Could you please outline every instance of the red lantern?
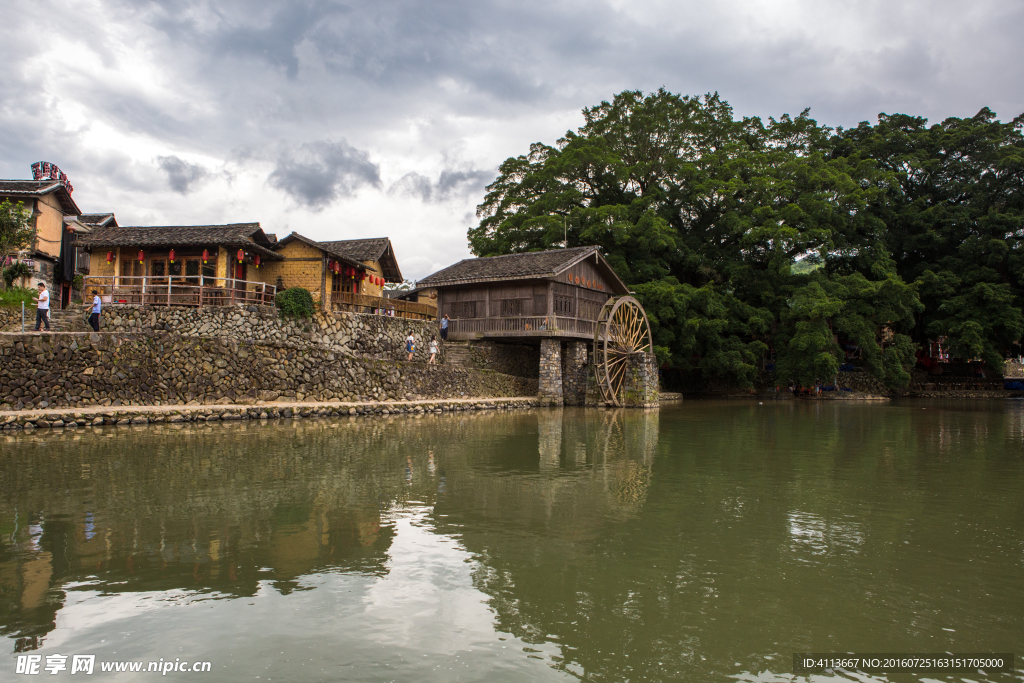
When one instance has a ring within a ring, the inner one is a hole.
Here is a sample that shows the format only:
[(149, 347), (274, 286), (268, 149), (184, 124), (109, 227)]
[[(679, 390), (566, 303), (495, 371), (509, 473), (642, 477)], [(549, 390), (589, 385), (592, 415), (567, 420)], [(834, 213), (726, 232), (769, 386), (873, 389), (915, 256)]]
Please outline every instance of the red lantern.
[(202, 257), (203, 263), (206, 264), (208, 260), (209, 256), (209, 251), (205, 249), (203, 250)]
[(366, 281), (368, 276), (367, 273), (365, 271), (362, 271), (361, 276), (361, 280), (365, 281), (365, 279)]
[(173, 263), (175, 259), (175, 250), (172, 248), (169, 252), (169, 259), (170, 263)]
[(144, 252), (145, 251), (141, 250), (138, 253), (138, 260), (140, 263), (144, 262)]
[(239, 263), (242, 263), (244, 258), (244, 253), (242, 249), (239, 249), (237, 253), (237, 259)]
[(108, 264), (112, 263), (114, 259), (114, 255), (112, 251), (108, 251), (107, 256), (107, 262)]
[(254, 259), (255, 266), (258, 270), (261, 262), (261, 258), (259, 254), (257, 254)]

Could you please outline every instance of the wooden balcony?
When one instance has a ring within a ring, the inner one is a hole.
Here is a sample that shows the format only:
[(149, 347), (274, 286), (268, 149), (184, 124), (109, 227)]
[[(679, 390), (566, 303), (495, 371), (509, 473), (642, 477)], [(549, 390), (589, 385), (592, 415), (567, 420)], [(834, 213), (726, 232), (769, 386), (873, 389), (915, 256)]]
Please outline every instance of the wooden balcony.
[(467, 340), (489, 338), (532, 338), (559, 337), (592, 340), (594, 336), (596, 321), (556, 316), (552, 317), (532, 316), (531, 317), (477, 318), (450, 319), (448, 338), (454, 340)]
[(379, 314), (410, 319), (433, 320), (437, 318), (437, 310), (435, 306), (396, 299), (384, 298), (346, 292), (331, 292), (331, 302), (333, 310), (347, 312)]
[(250, 305), (273, 306), (277, 287), (265, 283), (225, 278), (216, 279), (201, 276), (156, 276), (134, 277), (106, 276), (88, 276), (84, 278), (83, 292), (87, 299), (91, 297), (94, 290), (99, 293), (103, 302), (109, 305), (145, 305), (198, 307), (211, 306)]

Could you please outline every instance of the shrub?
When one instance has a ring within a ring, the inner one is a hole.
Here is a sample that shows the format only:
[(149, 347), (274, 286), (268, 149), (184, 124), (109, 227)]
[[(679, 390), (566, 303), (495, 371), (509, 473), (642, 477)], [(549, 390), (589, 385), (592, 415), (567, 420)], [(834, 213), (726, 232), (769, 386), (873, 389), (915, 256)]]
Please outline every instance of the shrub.
[(78, 291), (82, 291), (84, 284), (84, 276), (81, 274), (75, 274), (72, 281), (72, 285), (74, 290)]
[(38, 292), (32, 289), (16, 287), (11, 287), (0, 292), (0, 305), (7, 306), (19, 307), (23, 301), (27, 307), (34, 307), (33, 297), (37, 296)]
[(275, 298), (275, 304), (283, 318), (311, 318), (315, 310), (311, 293), (303, 287), (292, 287), (277, 294)]
[(11, 288), (14, 282), (24, 277), (29, 277), (32, 272), (25, 263), (19, 262), (12, 264), (3, 270), (3, 279), (6, 287)]

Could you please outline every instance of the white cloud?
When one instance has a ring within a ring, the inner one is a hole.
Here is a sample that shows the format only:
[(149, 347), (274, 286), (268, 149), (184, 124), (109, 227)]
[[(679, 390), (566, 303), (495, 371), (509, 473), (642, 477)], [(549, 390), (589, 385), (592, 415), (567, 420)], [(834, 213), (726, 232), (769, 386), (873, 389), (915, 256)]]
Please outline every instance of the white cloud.
[(465, 232), (488, 178), (506, 157), (523, 153), (532, 141), (550, 142), (581, 123), (580, 110), (625, 89), (666, 89), (692, 95), (716, 90), (742, 115), (776, 116), (812, 107), (812, 115), (827, 125), (854, 125), (882, 113), (905, 112), (930, 117), (969, 116), (988, 105), (1007, 120), (1024, 111), (1024, 83), (1018, 78), (1024, 6), (992, 0), (954, 1), (727, 0), (711, 3), (688, 0), (526, 1), (517, 3), (459, 0), (432, 3), (306, 0), (159, 0), (143, 4), (114, 0), (46, 0), (7, 7), (1, 32), (0, 177), (27, 177), (32, 161), (52, 160), (70, 175), (83, 210), (116, 212), (122, 224), (259, 221), (272, 232), (295, 230), (323, 239), (388, 234), (393, 240), (406, 276), (419, 277), (468, 255)]

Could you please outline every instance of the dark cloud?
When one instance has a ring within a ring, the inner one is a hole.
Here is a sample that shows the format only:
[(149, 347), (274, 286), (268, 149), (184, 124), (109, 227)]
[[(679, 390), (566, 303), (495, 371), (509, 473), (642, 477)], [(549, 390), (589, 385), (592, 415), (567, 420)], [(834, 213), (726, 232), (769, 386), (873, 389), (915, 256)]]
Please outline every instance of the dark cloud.
[(340, 198), (349, 197), (362, 187), (381, 187), (379, 166), (372, 162), (367, 152), (353, 147), (345, 139), (339, 142), (320, 141), (303, 144), (280, 155), (275, 168), (268, 180), (272, 186), (286, 193), (299, 203), (315, 211), (321, 210)]
[(181, 194), (186, 194), (190, 192), (195, 184), (208, 176), (210, 172), (199, 164), (190, 163), (172, 155), (157, 157), (159, 168), (166, 174), (168, 182), (172, 190)]
[(495, 178), (496, 172), (469, 168), (463, 169), (446, 168), (440, 174), (436, 182), (426, 176), (416, 172), (407, 173), (389, 188), (388, 193), (392, 195), (404, 195), (418, 198), (425, 202), (443, 202), (453, 199), (463, 199), (472, 195), (481, 194), (485, 186)]

